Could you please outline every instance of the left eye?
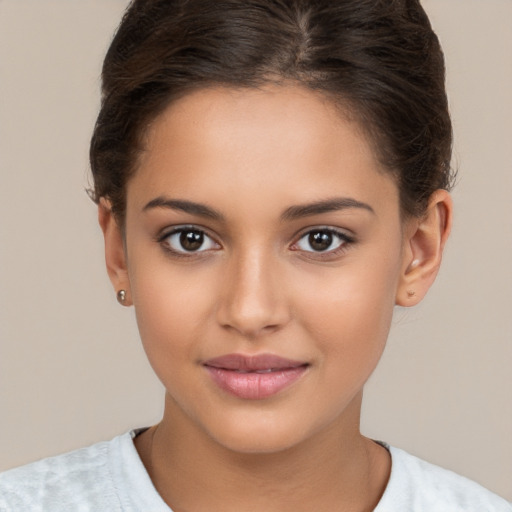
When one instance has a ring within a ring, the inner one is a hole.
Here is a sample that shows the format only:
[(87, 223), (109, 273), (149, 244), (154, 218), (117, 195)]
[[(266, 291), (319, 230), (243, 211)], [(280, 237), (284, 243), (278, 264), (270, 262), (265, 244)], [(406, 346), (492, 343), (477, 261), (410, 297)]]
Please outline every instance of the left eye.
[(309, 252), (329, 252), (337, 249), (350, 241), (346, 235), (330, 229), (319, 229), (310, 231), (301, 237), (296, 245), (301, 250)]
[(182, 228), (174, 231), (162, 240), (169, 249), (178, 253), (196, 253), (216, 248), (217, 244), (203, 231), (191, 228)]

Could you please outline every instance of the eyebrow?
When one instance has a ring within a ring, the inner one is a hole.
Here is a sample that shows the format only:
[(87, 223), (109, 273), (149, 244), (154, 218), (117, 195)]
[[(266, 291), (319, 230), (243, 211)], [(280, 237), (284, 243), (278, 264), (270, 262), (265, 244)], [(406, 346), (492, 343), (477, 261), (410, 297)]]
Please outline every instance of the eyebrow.
[(288, 207), (281, 216), (282, 220), (293, 220), (309, 216), (348, 209), (356, 208), (357, 209), (363, 209), (375, 214), (375, 212), (371, 206), (365, 203), (352, 198), (342, 197), (338, 198), (334, 198), (306, 204)]
[[(288, 221), (319, 214), (355, 208), (358, 209), (363, 209), (375, 214), (373, 208), (367, 204), (351, 198), (342, 197), (340, 198), (334, 198), (301, 205), (296, 205), (288, 207), (281, 216), (282, 221)], [(142, 211), (146, 211), (156, 208), (164, 208), (182, 211), (191, 214), (219, 221), (223, 221), (224, 217), (221, 213), (210, 207), (203, 204), (186, 200), (172, 199), (160, 196), (148, 202), (144, 207)]]
[(224, 220), (224, 216), (219, 212), (203, 204), (198, 203), (186, 200), (171, 199), (160, 196), (150, 201), (144, 206), (143, 211), (147, 211), (154, 208), (164, 208), (182, 211), (186, 213), (220, 221)]

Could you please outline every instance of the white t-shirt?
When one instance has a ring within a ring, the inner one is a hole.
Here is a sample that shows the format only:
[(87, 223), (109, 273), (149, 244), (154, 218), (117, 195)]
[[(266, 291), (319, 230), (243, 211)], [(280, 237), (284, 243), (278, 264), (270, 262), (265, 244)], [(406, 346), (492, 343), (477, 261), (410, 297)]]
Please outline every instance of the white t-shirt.
[[(102, 442), (89, 447), (58, 456), (49, 458), (0, 474), (0, 512), (103, 512), (173, 512), (156, 491), (136, 451), (133, 440), (138, 431), (132, 431), (107, 442)], [(512, 512), (512, 505), (479, 485), (465, 478), (421, 460), (397, 448), (387, 447), (391, 453), (392, 463), (391, 476), (383, 496), (374, 512)]]

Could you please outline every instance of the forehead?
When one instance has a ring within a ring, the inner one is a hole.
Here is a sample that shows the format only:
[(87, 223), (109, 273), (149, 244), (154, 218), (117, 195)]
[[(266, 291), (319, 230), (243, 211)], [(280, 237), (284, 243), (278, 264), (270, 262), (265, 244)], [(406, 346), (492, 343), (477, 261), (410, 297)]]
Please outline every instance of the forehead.
[(297, 86), (283, 86), (274, 85), (256, 89), (212, 88), (193, 92), (170, 105), (148, 128), (145, 147), (138, 170), (128, 186), (128, 200), (144, 195), (144, 199), (163, 194), (195, 196), (189, 199), (205, 201), (205, 194), (214, 199), (216, 193), (229, 191), (241, 198), (246, 191), (267, 198), (279, 192), (281, 199), (296, 202), (304, 202), (332, 195), (361, 195), (366, 200), (380, 190), (386, 190), (393, 198), (397, 197), (396, 186), (391, 176), (383, 171), (368, 141), (359, 125), (341, 114), (341, 110), (323, 95)]
[(286, 85), (268, 84), (259, 88), (242, 88), (216, 87), (197, 90), (184, 96), (171, 104), (149, 127), (146, 139), (146, 150), (157, 150), (171, 137), (180, 137), (180, 143), (193, 132), (200, 136), (205, 146), (209, 144), (222, 146), (237, 138), (246, 137), (251, 143), (248, 147), (254, 147), (259, 143), (264, 143), (270, 146), (272, 141), (279, 146), (289, 143), (301, 143), (295, 149), (306, 148), (323, 141), (328, 145), (332, 138), (341, 135), (344, 139), (352, 132), (352, 142), (358, 142), (353, 149), (366, 153), (370, 151), (370, 147), (359, 124), (350, 118), (348, 108), (344, 109), (321, 92), (315, 92), (299, 85)]

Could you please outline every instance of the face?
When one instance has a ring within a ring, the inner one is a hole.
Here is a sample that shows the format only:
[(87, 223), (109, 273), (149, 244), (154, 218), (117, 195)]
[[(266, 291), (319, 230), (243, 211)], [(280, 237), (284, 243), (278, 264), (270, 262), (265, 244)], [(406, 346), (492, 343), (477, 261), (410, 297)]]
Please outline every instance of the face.
[(293, 86), (268, 86), (260, 90), (209, 89), (190, 94), (169, 107), (151, 126), (138, 170), (128, 184), (125, 238), (126, 288), (135, 307), (141, 338), (152, 366), (167, 390), (167, 405), (173, 415), (226, 447), (243, 452), (269, 452), (284, 449), (329, 431), (357, 431), (362, 388), (380, 358), (387, 337), (404, 259), (404, 241), (397, 186), (391, 176), (383, 172), (358, 126), (342, 118), (330, 102), (318, 94)]

